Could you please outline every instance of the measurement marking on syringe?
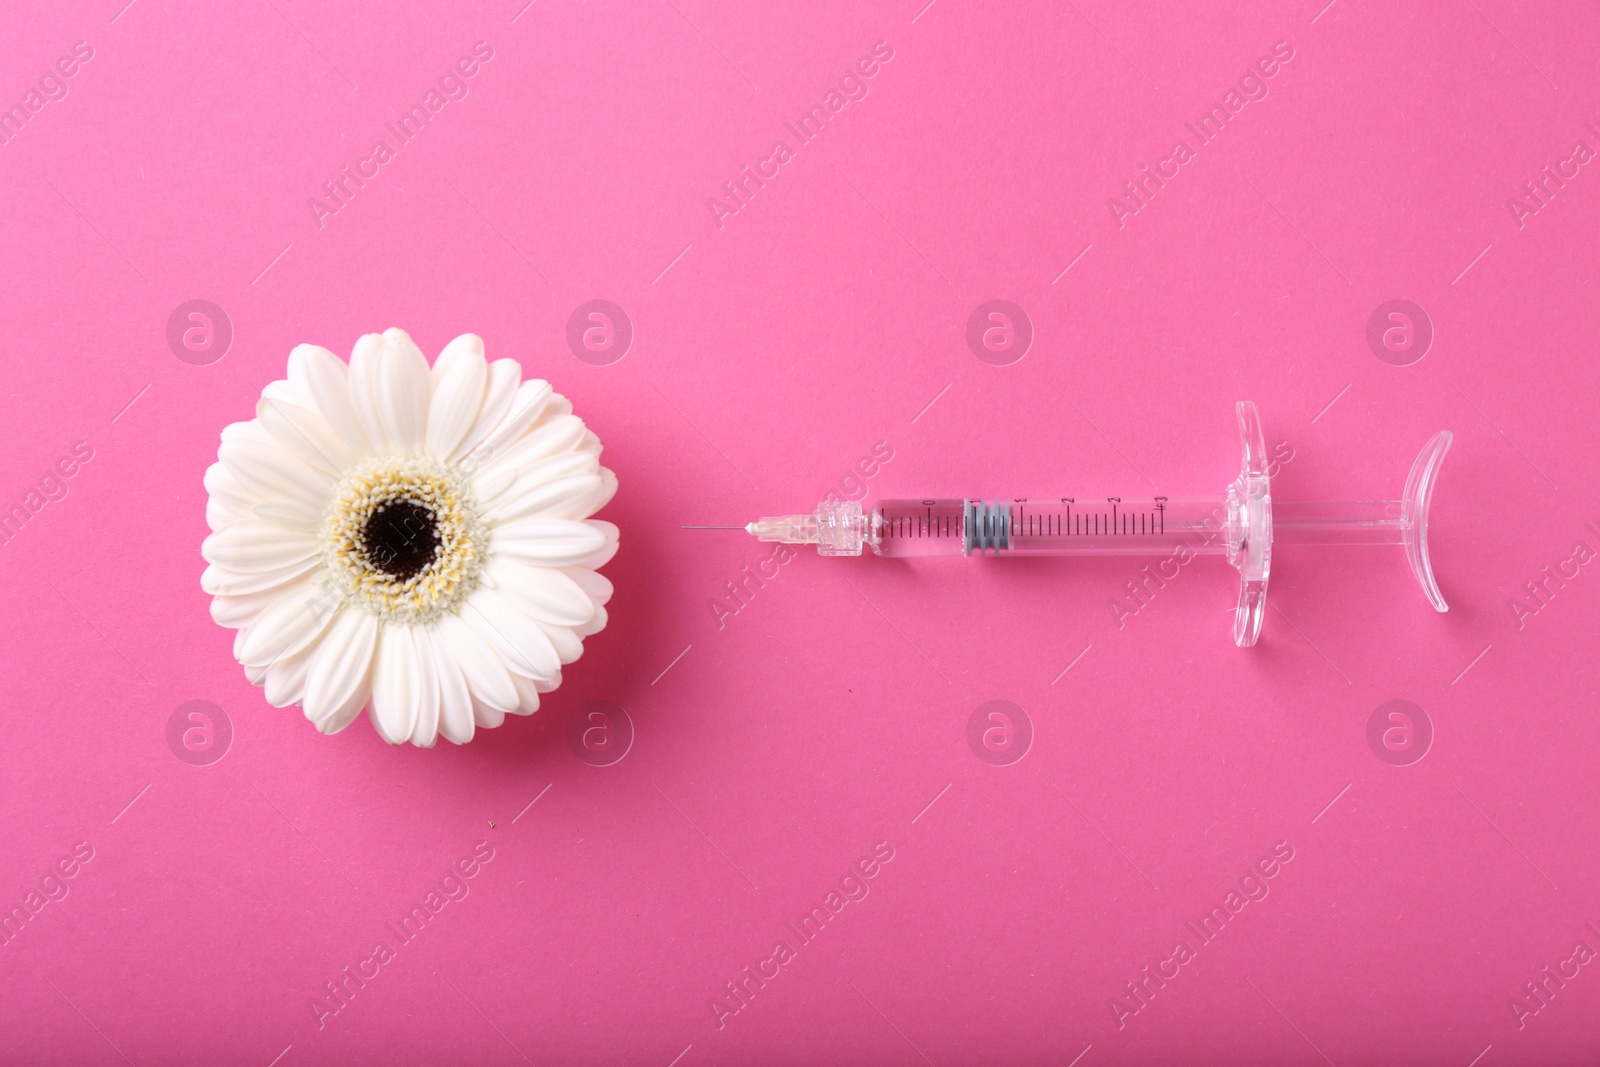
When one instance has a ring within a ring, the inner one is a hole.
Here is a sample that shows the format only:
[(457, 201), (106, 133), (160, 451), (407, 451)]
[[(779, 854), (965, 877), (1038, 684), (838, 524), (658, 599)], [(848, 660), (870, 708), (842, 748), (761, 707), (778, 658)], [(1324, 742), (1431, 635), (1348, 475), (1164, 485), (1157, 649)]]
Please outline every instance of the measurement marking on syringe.
[(923, 516), (909, 515), (895, 516), (886, 520), (882, 528), (881, 536), (887, 539), (908, 539), (947, 538), (952, 536), (949, 516), (933, 516), (931, 508), (926, 508)]
[[(1021, 547), (1021, 539), (1080, 538), (1118, 538), (1160, 536), (1165, 533), (1166, 497), (1156, 497), (1152, 506), (1124, 513), (1125, 498), (1108, 496), (1106, 508), (1078, 509), (1076, 498), (1060, 498), (1060, 507), (1044, 501), (1016, 498), (1007, 505), (951, 500), (948, 505), (968, 503), (976, 510), (971, 519), (979, 539), (1011, 537), (1013, 549)], [(934, 514), (939, 502), (921, 501), (923, 511), (885, 515), (879, 521), (878, 536), (887, 541), (964, 539), (968, 519), (950, 506), (941, 507), (942, 514)]]

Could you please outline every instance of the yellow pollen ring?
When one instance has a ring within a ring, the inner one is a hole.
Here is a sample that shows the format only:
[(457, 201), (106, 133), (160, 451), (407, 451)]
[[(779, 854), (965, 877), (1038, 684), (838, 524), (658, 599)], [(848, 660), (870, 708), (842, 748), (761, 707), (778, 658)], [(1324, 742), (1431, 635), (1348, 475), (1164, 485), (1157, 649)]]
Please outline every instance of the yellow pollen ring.
[[(389, 622), (420, 623), (436, 619), (476, 588), (483, 567), (487, 537), (467, 475), (433, 456), (371, 456), (346, 472), (335, 487), (321, 524), (320, 539), (333, 593), (345, 604), (352, 604)], [(432, 562), (403, 580), (375, 567), (368, 558), (364, 536), (367, 523), (376, 510), (399, 499), (426, 508), (433, 516), (438, 545)]]

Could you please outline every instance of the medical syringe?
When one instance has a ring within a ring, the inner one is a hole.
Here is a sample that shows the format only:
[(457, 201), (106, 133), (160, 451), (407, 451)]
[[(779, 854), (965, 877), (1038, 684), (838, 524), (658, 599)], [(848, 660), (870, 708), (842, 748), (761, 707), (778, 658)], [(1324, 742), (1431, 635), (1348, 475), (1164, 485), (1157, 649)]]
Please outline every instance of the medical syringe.
[(1236, 644), (1244, 648), (1255, 644), (1262, 626), (1273, 544), (1401, 545), (1427, 599), (1439, 613), (1449, 609), (1433, 577), (1427, 539), (1429, 506), (1440, 466), (1453, 438), (1448, 430), (1430, 437), (1413, 464), (1400, 500), (1289, 502), (1271, 500), (1264, 439), (1254, 402), (1242, 401), (1236, 405), (1242, 452), (1242, 471), (1218, 496), (1134, 496), (974, 499), (882, 499), (866, 512), (858, 501), (823, 502), (812, 513), (759, 518), (744, 528), (762, 541), (816, 545), (821, 556), (860, 555), (864, 546), (884, 557), (1078, 555), (1221, 555), (1240, 571), (1241, 587), (1233, 625)]

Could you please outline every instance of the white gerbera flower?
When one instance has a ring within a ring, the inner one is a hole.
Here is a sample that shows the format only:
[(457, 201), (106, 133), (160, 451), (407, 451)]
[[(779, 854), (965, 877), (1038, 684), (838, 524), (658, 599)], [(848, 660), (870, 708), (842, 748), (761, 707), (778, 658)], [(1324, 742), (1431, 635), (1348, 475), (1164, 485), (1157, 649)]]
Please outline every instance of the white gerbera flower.
[(582, 650), (582, 638), (604, 628), (611, 583), (595, 571), (616, 553), (617, 526), (591, 517), (616, 491), (615, 475), (599, 465), (600, 442), (545, 380), (522, 381), (520, 365), (509, 358), (486, 363), (482, 339), (467, 333), (447, 344), (432, 368), (405, 331), (393, 329), (359, 339), (348, 366), (325, 348), (301, 344), (290, 354), (288, 378), (266, 386), (251, 421), (229, 425), (205, 481), (209, 496), (202, 582), (218, 624), (238, 630), (233, 653), (273, 706), (302, 705), (307, 718), (323, 733), (338, 733), (368, 705), (377, 732), (390, 744), (466, 743), (478, 727), (499, 727), (507, 713), (530, 715)]

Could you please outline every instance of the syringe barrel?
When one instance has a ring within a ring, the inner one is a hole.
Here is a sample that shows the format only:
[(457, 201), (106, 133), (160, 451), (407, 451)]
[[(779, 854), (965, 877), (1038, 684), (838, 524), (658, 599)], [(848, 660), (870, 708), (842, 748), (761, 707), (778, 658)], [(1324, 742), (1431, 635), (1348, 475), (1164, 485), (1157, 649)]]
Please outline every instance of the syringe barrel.
[(878, 501), (869, 515), (865, 540), (879, 556), (898, 557), (982, 555), (1129, 555), (1169, 553), (1183, 546), (1196, 555), (1225, 555), (1228, 551), (1228, 504), (1220, 497), (1106, 496), (982, 500), (955, 498), (933, 499), (893, 499)]

